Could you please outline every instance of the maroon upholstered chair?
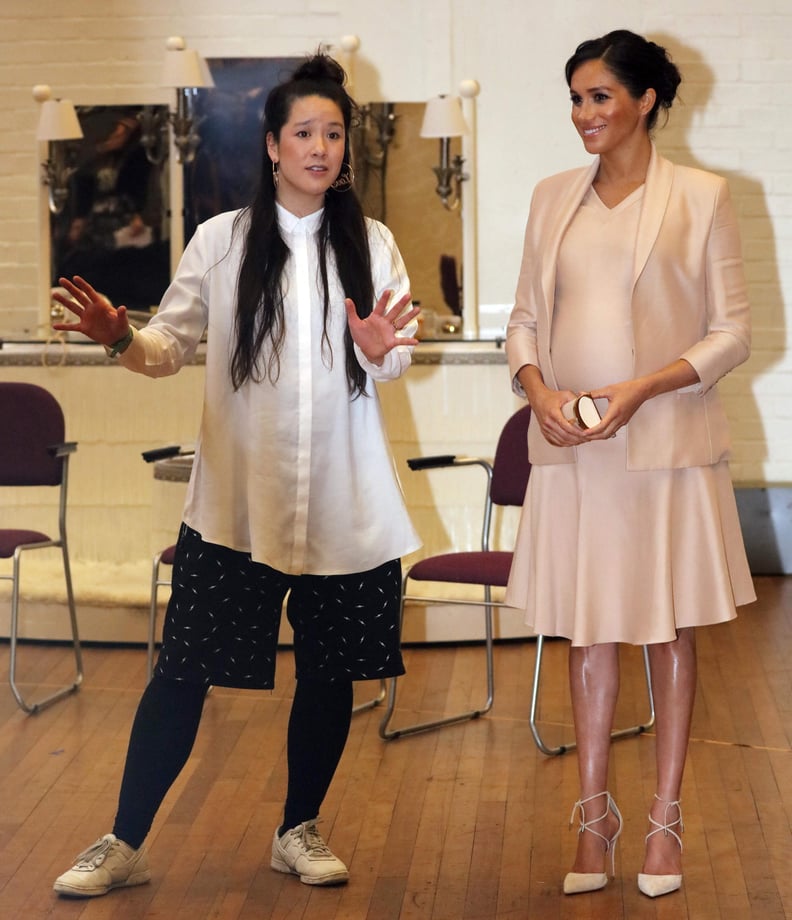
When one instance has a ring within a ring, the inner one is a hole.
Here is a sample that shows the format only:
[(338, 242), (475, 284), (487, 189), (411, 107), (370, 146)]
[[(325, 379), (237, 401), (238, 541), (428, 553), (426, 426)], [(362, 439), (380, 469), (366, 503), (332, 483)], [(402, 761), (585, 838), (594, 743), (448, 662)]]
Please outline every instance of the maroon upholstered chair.
[[(488, 487), (484, 509), (480, 550), (448, 553), (427, 557), (411, 567), (404, 575), (401, 612), (403, 621), (406, 602), (413, 601), (443, 605), (484, 606), (484, 620), (487, 698), (481, 707), (430, 721), (393, 728), (391, 724), (396, 704), (397, 679), (389, 680), (387, 701), (379, 731), (382, 738), (387, 740), (479, 717), (491, 709), (494, 698), (493, 637), (493, 608), (506, 606), (492, 599), (492, 587), (503, 588), (507, 586), (513, 552), (489, 549), (493, 506), (523, 506), (531, 467), (528, 454), (527, 433), (531, 409), (526, 405), (511, 416), (501, 431), (493, 463), (484, 459), (447, 455), (410, 459), (407, 464), (414, 470), (479, 465), (487, 474)], [(536, 724), (544, 643), (544, 636), (538, 634), (537, 639), (529, 723), (535, 743), (544, 754), (557, 755), (576, 748), (574, 742), (553, 747), (545, 743)], [(483, 600), (457, 599), (408, 594), (410, 581), (432, 582), (456, 585), (480, 585), (483, 589)], [(614, 731), (611, 737), (618, 738), (638, 734), (647, 730), (655, 723), (648, 654), (644, 646), (643, 655), (650, 709), (649, 719), (642, 724)]]
[(380, 725), (380, 735), (386, 740), (478, 717), (491, 709), (494, 698), (493, 639), (493, 608), (504, 605), (492, 600), (492, 587), (506, 587), (511, 566), (512, 552), (490, 549), (493, 510), (495, 505), (520, 507), (523, 503), (530, 472), (527, 445), (527, 432), (531, 409), (526, 406), (519, 410), (506, 422), (498, 441), (494, 462), (482, 458), (445, 455), (409, 459), (408, 464), (412, 470), (420, 470), (478, 465), (485, 470), (487, 481), (480, 550), (448, 553), (427, 557), (413, 565), (404, 575), (402, 598), (402, 620), (406, 604), (411, 601), (447, 605), (482, 606), (482, 600), (435, 598), (409, 594), (409, 583), (413, 581), (482, 586), (483, 594), (487, 697), (481, 707), (429, 721), (397, 728), (390, 728), (396, 702), (397, 679), (390, 679), (386, 706)]
[[(83, 680), (82, 659), (72, 584), (67, 540), (66, 519), (69, 457), (76, 449), (75, 442), (64, 442), (65, 426), (63, 413), (58, 402), (46, 389), (33, 384), (2, 382), (0, 388), (0, 486), (18, 489), (24, 487), (51, 487), (59, 489), (58, 536), (52, 537), (38, 530), (14, 528), (0, 529), (0, 558), (13, 559), (12, 574), (0, 574), (0, 579), (12, 581), (11, 604), (9, 684), (19, 706), (27, 713), (36, 712), (76, 690)], [(21, 558), (25, 551), (48, 548), (60, 548), (62, 557), (75, 663), (75, 675), (72, 682), (36, 702), (26, 702), (17, 684), (16, 671), (19, 631)]]

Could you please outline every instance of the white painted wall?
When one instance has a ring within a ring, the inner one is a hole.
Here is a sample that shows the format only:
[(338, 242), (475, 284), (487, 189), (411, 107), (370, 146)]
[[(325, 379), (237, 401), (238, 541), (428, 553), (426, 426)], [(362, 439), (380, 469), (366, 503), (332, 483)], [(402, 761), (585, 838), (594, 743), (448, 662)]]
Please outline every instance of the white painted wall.
[(668, 45), (686, 77), (680, 104), (658, 139), (662, 150), (678, 159), (722, 173), (730, 179), (741, 221), (755, 323), (755, 352), (749, 363), (722, 386), (735, 435), (733, 471), (736, 481), (792, 482), (792, 363), (787, 354), (792, 287), (792, 131), (789, 102), (792, 85), (792, 6), (788, 0), (695, 0), (668, 0), (663, 5), (634, 0), (541, 4), (533, 0), (331, 0), (294, 0), (287, 7), (274, 0), (62, 0), (57, 5), (39, 0), (3, 0), (0, 23), (0, 335), (35, 329), (38, 313), (40, 223), (43, 209), (34, 136), (37, 112), (30, 93), (33, 84), (45, 83), (77, 103), (168, 102), (168, 94), (156, 85), (166, 36), (180, 33), (206, 56), (298, 55), (353, 32), (361, 37), (355, 80), (358, 98), (419, 101), (439, 92), (454, 91), (462, 78), (473, 77), (481, 82), (478, 110), (479, 197), (478, 208), (480, 300), (487, 305), (511, 301), (520, 257), (521, 239), (532, 187), (541, 176), (587, 160), (569, 123), (563, 64), (578, 42), (616, 27), (631, 27)]

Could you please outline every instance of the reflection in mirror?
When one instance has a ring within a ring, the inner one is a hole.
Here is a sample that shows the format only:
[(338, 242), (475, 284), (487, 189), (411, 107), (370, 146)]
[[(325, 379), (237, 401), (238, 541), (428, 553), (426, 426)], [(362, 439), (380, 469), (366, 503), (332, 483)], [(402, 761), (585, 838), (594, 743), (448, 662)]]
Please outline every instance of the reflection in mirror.
[(82, 275), (114, 302), (145, 314), (158, 304), (170, 278), (168, 166), (166, 156), (157, 164), (150, 162), (141, 141), (140, 113), (152, 107), (125, 105), (121, 106), (76, 106), (84, 137), (77, 148), (76, 169), (70, 180), (68, 200), (62, 212), (50, 217), (53, 286), (60, 276)]
[(352, 135), (352, 157), (356, 174), (357, 193), (366, 214), (387, 224), (387, 184), (389, 151), (396, 134), (398, 117), (392, 102), (366, 104), (360, 107), (359, 121)]
[[(433, 169), (437, 160), (437, 141), (419, 137), (424, 108), (424, 103), (387, 102), (363, 105), (361, 125), (355, 135), (353, 145), (356, 185), (366, 213), (386, 223), (394, 235), (407, 267), (414, 300), (420, 302), (423, 312), (423, 338), (429, 338), (459, 331), (459, 323), (451, 320), (452, 315), (461, 316), (462, 218), (460, 210), (450, 211), (443, 208), (435, 192), (436, 179)], [(461, 138), (451, 138), (451, 157), (461, 152)]]

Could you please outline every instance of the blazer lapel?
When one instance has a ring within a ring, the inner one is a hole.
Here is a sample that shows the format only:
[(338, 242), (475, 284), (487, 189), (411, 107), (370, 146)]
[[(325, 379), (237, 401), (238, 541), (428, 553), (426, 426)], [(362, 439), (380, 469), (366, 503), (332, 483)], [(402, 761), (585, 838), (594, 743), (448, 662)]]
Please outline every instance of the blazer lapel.
[(653, 144), (646, 181), (643, 204), (639, 221), (636, 243), (633, 276), (633, 287), (641, 275), (659, 233), (666, 211), (673, 181), (673, 164), (658, 154)]

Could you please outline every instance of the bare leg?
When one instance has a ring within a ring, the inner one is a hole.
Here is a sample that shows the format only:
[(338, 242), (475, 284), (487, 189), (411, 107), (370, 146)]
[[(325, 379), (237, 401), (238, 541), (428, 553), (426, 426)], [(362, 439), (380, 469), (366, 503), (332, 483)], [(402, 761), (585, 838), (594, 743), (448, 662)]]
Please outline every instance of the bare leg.
[[(665, 814), (665, 802), (679, 801), (684, 768), (687, 754), (697, 678), (697, 667), (695, 633), (693, 628), (679, 629), (676, 641), (648, 646), (656, 711), (657, 796), (664, 801), (653, 800), (650, 812), (655, 821), (663, 822)], [(648, 840), (643, 872), (652, 875), (681, 874), (681, 852), (677, 840), (669, 834), (656, 833)], [(674, 821), (678, 816), (677, 808), (672, 808), (667, 815), (668, 821)]]
[[(577, 745), (581, 800), (608, 790), (609, 755), (614, 714), (619, 688), (618, 644), (609, 643), (583, 647), (569, 647), (569, 675)], [(603, 871), (605, 843), (593, 833), (579, 834), (577, 854), (572, 871), (578, 873), (599, 873)], [(612, 812), (605, 812), (606, 800), (604, 796), (587, 805), (587, 819), (603, 813), (603, 819), (595, 824), (594, 828), (608, 839), (614, 835), (618, 826), (618, 820)]]

